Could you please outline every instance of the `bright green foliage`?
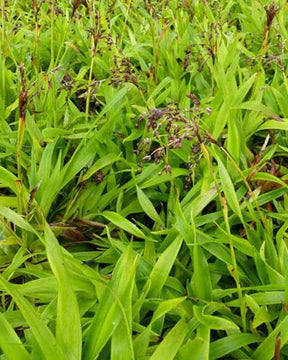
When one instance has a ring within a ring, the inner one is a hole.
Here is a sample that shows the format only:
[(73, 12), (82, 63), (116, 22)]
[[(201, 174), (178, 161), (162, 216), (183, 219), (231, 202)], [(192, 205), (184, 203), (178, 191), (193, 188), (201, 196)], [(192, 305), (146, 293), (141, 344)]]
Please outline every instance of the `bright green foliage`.
[(0, 0), (0, 358), (11, 360), (41, 359), (86, 360), (209, 360), (224, 359), (283, 360), (288, 358), (288, 166), (288, 84), (287, 80), (288, 6), (286, 0), (171, 0), (112, 0), (106, 1), (82, 0)]

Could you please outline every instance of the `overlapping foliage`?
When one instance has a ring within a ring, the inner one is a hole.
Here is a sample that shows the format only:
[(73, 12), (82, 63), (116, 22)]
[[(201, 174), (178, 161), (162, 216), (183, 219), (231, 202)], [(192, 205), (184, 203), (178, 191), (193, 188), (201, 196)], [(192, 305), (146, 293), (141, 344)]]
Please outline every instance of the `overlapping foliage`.
[(245, 359), (288, 359), (288, 255), (287, 246), (288, 208), (287, 185), (288, 127), (287, 38), (288, 4), (284, 1), (232, 0), (114, 1), (1, 0), (0, 137), (0, 238), (1, 294), (0, 332), (1, 359), (121, 359), (182, 360)]

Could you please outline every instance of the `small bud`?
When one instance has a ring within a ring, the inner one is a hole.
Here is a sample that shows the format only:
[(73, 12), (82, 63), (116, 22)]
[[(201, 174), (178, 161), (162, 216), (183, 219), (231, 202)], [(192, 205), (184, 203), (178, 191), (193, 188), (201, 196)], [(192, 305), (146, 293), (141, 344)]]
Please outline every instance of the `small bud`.
[(147, 156), (143, 157), (143, 160), (146, 161), (150, 161), (151, 160), (151, 156), (149, 155), (145, 155)]

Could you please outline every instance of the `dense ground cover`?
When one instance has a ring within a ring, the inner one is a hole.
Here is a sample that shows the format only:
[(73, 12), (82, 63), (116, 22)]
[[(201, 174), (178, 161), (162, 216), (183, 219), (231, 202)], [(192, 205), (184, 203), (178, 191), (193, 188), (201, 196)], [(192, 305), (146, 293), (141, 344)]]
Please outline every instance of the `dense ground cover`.
[(176, 360), (250, 359), (257, 360), (288, 359), (288, 253), (287, 248), (288, 208), (287, 185), (288, 127), (287, 38), (288, 4), (284, 1), (205, 0), (143, 1), (79, 1), (1, 0), (0, 135), (0, 286), (1, 292), (0, 335), (1, 359), (128, 359)]

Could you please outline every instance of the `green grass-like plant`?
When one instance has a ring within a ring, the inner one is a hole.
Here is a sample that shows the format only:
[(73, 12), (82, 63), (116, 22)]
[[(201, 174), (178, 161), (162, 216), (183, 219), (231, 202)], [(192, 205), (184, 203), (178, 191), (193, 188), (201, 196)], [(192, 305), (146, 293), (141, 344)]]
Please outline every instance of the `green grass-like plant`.
[(288, 118), (287, 47), (288, 6), (285, 0), (171, 0), (48, 1), (42, 0), (1, 0), (0, 23), (0, 199), (0, 358), (11, 360), (39, 359), (92, 360), (183, 360), (250, 359), (255, 360), (288, 359), (288, 237), (288, 166)]

